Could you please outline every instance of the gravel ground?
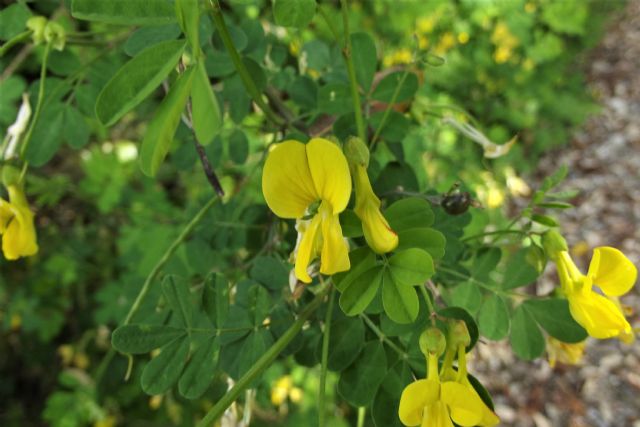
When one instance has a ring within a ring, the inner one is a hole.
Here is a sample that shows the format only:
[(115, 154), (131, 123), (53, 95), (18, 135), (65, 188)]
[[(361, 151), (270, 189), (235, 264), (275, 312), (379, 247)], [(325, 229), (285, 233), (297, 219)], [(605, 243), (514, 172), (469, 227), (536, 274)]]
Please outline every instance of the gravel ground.
[[(577, 189), (582, 192), (575, 202), (579, 206), (560, 215), (564, 234), (574, 250), (577, 263), (585, 272), (592, 252), (584, 249), (604, 245), (615, 246), (623, 251), (636, 265), (640, 267), (640, 0), (632, 0), (621, 15), (612, 22), (604, 39), (588, 60), (589, 85), (602, 105), (602, 111), (588, 121), (574, 137), (569, 146), (543, 160), (541, 164), (541, 176), (551, 174), (561, 163), (569, 166), (570, 174), (561, 189)], [(553, 370), (544, 359), (532, 363), (516, 360), (506, 342), (481, 344), (475, 357), (473, 369), (491, 392), (504, 426), (569, 427), (640, 427), (640, 338), (630, 346), (614, 340), (589, 340), (581, 366), (557, 366)], [(634, 311), (629, 320), (635, 328), (640, 328), (640, 286), (636, 285), (632, 292), (621, 300)], [(543, 281), (551, 282), (555, 277), (555, 271), (548, 271)]]

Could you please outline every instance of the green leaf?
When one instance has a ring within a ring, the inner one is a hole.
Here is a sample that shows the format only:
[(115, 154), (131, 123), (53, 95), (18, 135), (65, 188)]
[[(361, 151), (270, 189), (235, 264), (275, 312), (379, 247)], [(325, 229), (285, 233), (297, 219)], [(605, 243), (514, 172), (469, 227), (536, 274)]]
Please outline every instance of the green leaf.
[(63, 134), (64, 116), (64, 107), (60, 104), (56, 103), (54, 104), (47, 104), (42, 110), (31, 136), (30, 141), (25, 153), (26, 158), (32, 166), (41, 166), (47, 163), (55, 154), (58, 150), (62, 142)]
[(232, 305), (229, 309), (226, 319), (222, 327), (225, 330), (220, 333), (221, 346), (225, 346), (230, 343), (240, 340), (251, 332), (254, 328), (253, 320), (246, 308), (238, 305)]
[(409, 229), (430, 227), (434, 221), (434, 214), (428, 201), (421, 198), (412, 197), (399, 200), (386, 209), (385, 216), (393, 230), (397, 232), (404, 231)]
[(369, 34), (362, 32), (351, 34), (351, 54), (354, 65), (357, 80), (361, 87), (364, 93), (368, 93), (372, 83), (376, 69), (377, 61), (377, 54), (375, 42)]
[(537, 206), (542, 208), (555, 209), (570, 209), (574, 207), (571, 203), (559, 202), (544, 202), (542, 203), (538, 203)]
[(96, 102), (96, 116), (106, 126), (110, 126), (119, 120), (122, 116), (135, 107), (154, 91), (174, 68), (183, 52), (186, 44), (183, 40), (171, 40), (156, 44), (144, 50), (123, 65), (107, 83), (100, 93)]
[(398, 232), (399, 243), (397, 249), (399, 251), (411, 248), (417, 248), (422, 249), (430, 254), (436, 260), (440, 259), (444, 256), (446, 241), (444, 235), (440, 232), (434, 229), (428, 228), (416, 228), (412, 229), (408, 229)]
[(567, 299), (553, 298), (535, 300), (534, 299), (526, 300), (523, 304), (536, 320), (549, 335), (563, 342), (570, 343), (575, 343), (583, 341), (588, 335), (584, 328), (577, 323), (571, 315)]
[(190, 45), (192, 52), (198, 60), (200, 57), (199, 28), (200, 13), (198, 0), (175, 0), (175, 12), (178, 22)]
[(123, 47), (125, 53), (130, 56), (134, 56), (150, 46), (169, 40), (175, 40), (181, 33), (180, 27), (175, 23), (171, 23), (172, 24), (147, 26), (142, 27), (137, 30), (128, 38)]
[(64, 109), (64, 125), (62, 131), (62, 137), (70, 146), (77, 149), (86, 145), (89, 141), (90, 129), (83, 115), (74, 107), (70, 105), (66, 105)]
[(227, 281), (222, 275), (215, 273), (211, 273), (205, 281), (202, 298), (202, 306), (204, 311), (212, 323), (215, 328), (220, 328), (225, 324), (229, 310), (229, 287)]
[(161, 347), (173, 341), (182, 336), (187, 335), (184, 329), (161, 325), (135, 325), (125, 325), (117, 328), (113, 333), (111, 339), (113, 348), (122, 353), (133, 354), (144, 354)]
[(200, 62), (197, 66), (197, 70), (194, 77), (191, 91), (192, 109), (193, 127), (198, 141), (203, 145), (208, 145), (219, 131), (222, 125), (222, 118), (220, 108), (216, 97), (214, 93), (205, 69), (204, 62)]
[(545, 348), (545, 340), (536, 322), (524, 305), (520, 305), (516, 309), (513, 315), (512, 319), (510, 339), (510, 343), (515, 354), (525, 360), (532, 360), (542, 355)]
[(26, 5), (21, 3), (16, 3), (0, 10), (0, 40), (8, 40), (19, 34), (25, 30), (27, 20), (31, 17), (31, 13)]
[(273, 13), (277, 24), (286, 27), (304, 27), (309, 24), (315, 15), (316, 7), (316, 0), (273, 0)]
[(228, 373), (233, 378), (237, 380), (249, 370), (255, 364), (271, 345), (273, 341), (271, 334), (263, 329), (252, 332), (244, 338), (234, 342), (222, 348), (220, 354), (220, 367)]
[(465, 281), (451, 288), (449, 297), (445, 299), (450, 305), (462, 307), (470, 313), (473, 314), (477, 313), (480, 308), (482, 300), (482, 294), (477, 284), (472, 281)]
[(534, 222), (551, 227), (558, 227), (559, 225), (558, 221), (554, 218), (548, 215), (538, 214), (533, 214), (530, 219)]
[(160, 354), (154, 358), (147, 364), (143, 370), (141, 378), (141, 385), (144, 392), (150, 395), (157, 395), (165, 392), (177, 381), (181, 374), (189, 352), (190, 344), (189, 338), (185, 336), (177, 339), (166, 345), (162, 348)]
[[(373, 91), (372, 98), (376, 100), (388, 103), (391, 102), (393, 95), (401, 81), (405, 71), (398, 71), (390, 74), (383, 78)], [(401, 87), (395, 100), (395, 103), (399, 103), (411, 99), (416, 93), (418, 89), (418, 79), (415, 73), (409, 72)]]
[(238, 128), (233, 131), (228, 140), (229, 150), (229, 155), (232, 161), (237, 164), (244, 164), (248, 157), (249, 151), (249, 143), (248, 139), (246, 135), (242, 130)]
[(423, 285), (434, 273), (433, 261), (430, 254), (421, 249), (415, 248), (411, 248), (403, 251), (397, 252), (389, 259), (389, 266), (390, 272), (395, 282), (403, 285), (412, 286)]
[(378, 340), (374, 340), (366, 343), (359, 357), (346, 370), (341, 373), (337, 389), (339, 394), (354, 407), (367, 406), (373, 401), (375, 395), (387, 372), (387, 360), (383, 344)]
[(482, 248), (476, 255), (470, 268), (470, 273), (473, 278), (479, 281), (484, 282), (489, 281), (491, 273), (495, 271), (502, 256), (501, 250), (498, 248)]
[(255, 327), (260, 327), (267, 316), (271, 308), (271, 300), (268, 291), (260, 285), (256, 284), (249, 289), (247, 293), (247, 307), (252, 317), (253, 325)]
[(279, 290), (286, 287), (288, 285), (289, 277), (289, 272), (282, 262), (274, 257), (270, 256), (261, 256), (255, 258), (249, 274), (250, 277), (264, 285), (271, 290)]
[(179, 320), (181, 324), (188, 328), (191, 327), (193, 316), (193, 306), (191, 301), (191, 297), (187, 281), (178, 277), (173, 275), (165, 276), (165, 277), (162, 283), (162, 290), (166, 300), (174, 314)]
[(506, 305), (502, 298), (495, 294), (490, 294), (483, 304), (478, 315), (478, 322), (480, 333), (489, 339), (494, 340), (499, 340), (503, 338), (508, 334), (510, 322), (509, 313)]
[(467, 348), (467, 352), (474, 347), (479, 337), (478, 327), (475, 321), (471, 315), (464, 309), (460, 307), (451, 306), (440, 310), (436, 313), (440, 316), (446, 318), (462, 320), (465, 322), (471, 338), (471, 343)]
[(164, 24), (175, 21), (175, 11), (172, 3), (166, 0), (147, 0), (143, 1), (121, 0), (72, 0), (71, 7), (72, 16), (78, 19), (103, 22), (112, 24), (135, 25), (151, 25)]
[(206, 341), (194, 352), (183, 373), (179, 381), (178, 388), (181, 395), (188, 399), (196, 399), (202, 396), (207, 390), (212, 381), (215, 376), (220, 348), (219, 339), (213, 338)]
[(350, 316), (354, 316), (363, 312), (375, 297), (382, 281), (383, 266), (376, 266), (362, 273), (353, 280), (349, 282), (348, 286), (342, 291), (339, 302), (340, 306), (346, 315)]
[(343, 236), (350, 238), (359, 237), (363, 236), (362, 223), (353, 210), (349, 209), (345, 209), (339, 216), (341, 227), (343, 232)]
[(191, 67), (184, 72), (176, 81), (165, 98), (156, 111), (155, 115), (149, 124), (143, 140), (140, 155), (141, 169), (146, 175), (154, 177), (156, 173), (167, 153), (171, 144), (189, 95), (195, 68)]
[(350, 252), (349, 257), (351, 268), (348, 272), (338, 273), (332, 276), (332, 279), (337, 289), (342, 292), (357, 278), (366, 271), (376, 265), (376, 256), (366, 245)]
[(414, 287), (401, 284), (395, 281), (390, 270), (385, 270), (383, 278), (382, 300), (385, 313), (389, 316), (389, 318), (397, 323), (404, 324), (414, 322), (418, 316), (419, 306), (419, 301), (417, 293)]
[[(365, 330), (363, 322), (359, 317), (352, 318), (341, 316), (332, 322), (329, 343), (329, 355), (327, 364), (329, 369), (333, 371), (341, 371), (348, 367), (358, 356), (364, 344), (364, 336)], [(322, 340), (320, 339), (315, 353), (319, 356), (321, 354)]]
[(502, 289), (511, 289), (530, 284), (536, 280), (540, 274), (536, 268), (529, 262), (528, 250), (525, 248), (519, 250), (511, 257), (507, 263), (502, 285)]
[(403, 362), (398, 362), (388, 371), (379, 388), (371, 407), (371, 411), (374, 422), (377, 427), (404, 427), (400, 420), (396, 409), (399, 405), (401, 394), (405, 387), (413, 381), (413, 375), (408, 364)]

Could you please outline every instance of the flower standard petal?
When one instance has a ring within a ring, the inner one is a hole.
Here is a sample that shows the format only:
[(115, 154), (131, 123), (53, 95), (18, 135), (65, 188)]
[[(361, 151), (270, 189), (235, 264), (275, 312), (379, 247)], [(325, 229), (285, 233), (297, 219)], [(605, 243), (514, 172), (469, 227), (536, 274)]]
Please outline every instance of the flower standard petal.
[(483, 418), (483, 410), (484, 404), (480, 398), (475, 395), (466, 387), (462, 384), (452, 381), (448, 381), (441, 384), (441, 401), (445, 403), (449, 408), (453, 421), (459, 425), (465, 427), (476, 426)]
[(631, 331), (631, 327), (618, 307), (611, 301), (605, 297), (592, 292), (584, 293), (579, 292), (568, 295), (569, 306), (572, 317), (582, 326), (585, 328), (590, 336), (600, 339), (611, 338)]
[(320, 138), (313, 138), (306, 146), (306, 151), (308, 163), (310, 171), (316, 191), (320, 199), (328, 201), (333, 210), (332, 213), (335, 214), (342, 212), (348, 204), (352, 188), (350, 175), (347, 160), (339, 147), (335, 144), (328, 140)]
[(265, 162), (262, 178), (262, 190), (268, 206), (276, 215), (282, 218), (301, 218), (305, 213), (307, 207), (319, 198), (315, 188), (307, 159), (306, 146), (298, 141), (289, 140), (278, 144), (271, 150)]
[(590, 264), (587, 276), (591, 278), (594, 284), (601, 288), (605, 295), (613, 297), (624, 295), (634, 286), (637, 278), (637, 269), (633, 264), (622, 252), (615, 248), (611, 247), (599, 247), (594, 249), (593, 257)]
[(438, 400), (440, 386), (439, 381), (423, 379), (411, 383), (403, 390), (400, 401), (398, 413), (401, 421), (404, 425), (410, 427), (420, 425), (423, 420), (423, 413), (427, 407), (434, 403)]

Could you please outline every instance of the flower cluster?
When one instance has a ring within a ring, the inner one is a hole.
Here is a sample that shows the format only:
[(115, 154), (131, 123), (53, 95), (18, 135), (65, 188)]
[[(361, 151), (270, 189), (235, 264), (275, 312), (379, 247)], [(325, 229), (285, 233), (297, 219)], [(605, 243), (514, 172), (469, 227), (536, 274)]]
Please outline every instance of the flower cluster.
[(370, 247), (379, 254), (394, 250), (398, 243), (397, 235), (391, 229), (380, 211), (380, 201), (373, 192), (366, 170), (368, 163), (368, 151), (365, 145), (357, 140), (349, 141), (350, 153), (361, 153), (348, 161), (339, 145), (325, 139), (315, 137), (306, 144), (292, 140), (285, 141), (275, 145), (266, 159), (262, 179), (263, 193), (268, 206), (278, 217), (297, 220), (298, 240), (294, 251), (296, 279), (309, 284), (312, 280), (308, 270), (310, 265), (315, 259), (320, 258), (320, 273), (330, 275), (350, 269), (349, 246), (343, 235), (338, 215), (345, 210), (349, 202), (352, 189), (352, 176), (355, 183), (356, 201), (355, 211), (362, 222), (365, 238)]
[[(461, 426), (482, 426), (489, 427), (497, 425), (500, 421), (496, 414), (487, 406), (468, 379), (466, 363), (466, 347), (471, 340), (464, 321), (454, 321), (449, 324), (447, 339), (439, 329), (433, 327), (424, 332), (420, 340), (420, 346), (427, 360), (427, 378), (414, 381), (405, 388), (401, 397), (399, 409), (399, 418), (405, 426), (437, 427), (453, 427), (453, 422)], [(444, 351), (444, 361), (439, 369), (438, 360)], [(452, 366), (456, 355), (458, 363), (457, 370)]]

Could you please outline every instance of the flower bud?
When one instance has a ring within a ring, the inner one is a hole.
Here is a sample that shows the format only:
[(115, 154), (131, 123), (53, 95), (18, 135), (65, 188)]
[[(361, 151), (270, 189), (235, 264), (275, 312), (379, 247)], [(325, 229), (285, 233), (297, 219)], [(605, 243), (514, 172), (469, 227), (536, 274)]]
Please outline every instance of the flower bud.
[(33, 32), (32, 37), (33, 43), (37, 45), (43, 43), (45, 40), (45, 28), (47, 24), (47, 18), (40, 16), (35, 16), (28, 19), (26, 23), (26, 27)]
[(369, 150), (365, 143), (359, 138), (355, 137), (350, 137), (345, 145), (344, 149), (345, 155), (348, 161), (351, 168), (354, 169), (358, 165), (367, 168), (369, 164), (370, 154)]
[(446, 339), (443, 333), (438, 328), (434, 327), (430, 327), (422, 333), (419, 339), (419, 345), (422, 353), (427, 357), (431, 354), (439, 356), (443, 353), (445, 349), (447, 344)]
[(471, 338), (467, 327), (465, 322), (461, 320), (450, 320), (448, 325), (449, 327), (449, 345), (454, 348), (456, 348), (461, 344), (467, 347), (471, 342)]
[(552, 229), (545, 232), (542, 236), (542, 245), (547, 255), (550, 259), (556, 260), (560, 252), (564, 252), (568, 251), (568, 246), (566, 241), (558, 231)]
[(50, 44), (52, 48), (59, 51), (63, 51), (66, 41), (66, 33), (64, 28), (58, 22), (49, 21), (45, 27), (44, 32), (44, 38), (46, 42)]

